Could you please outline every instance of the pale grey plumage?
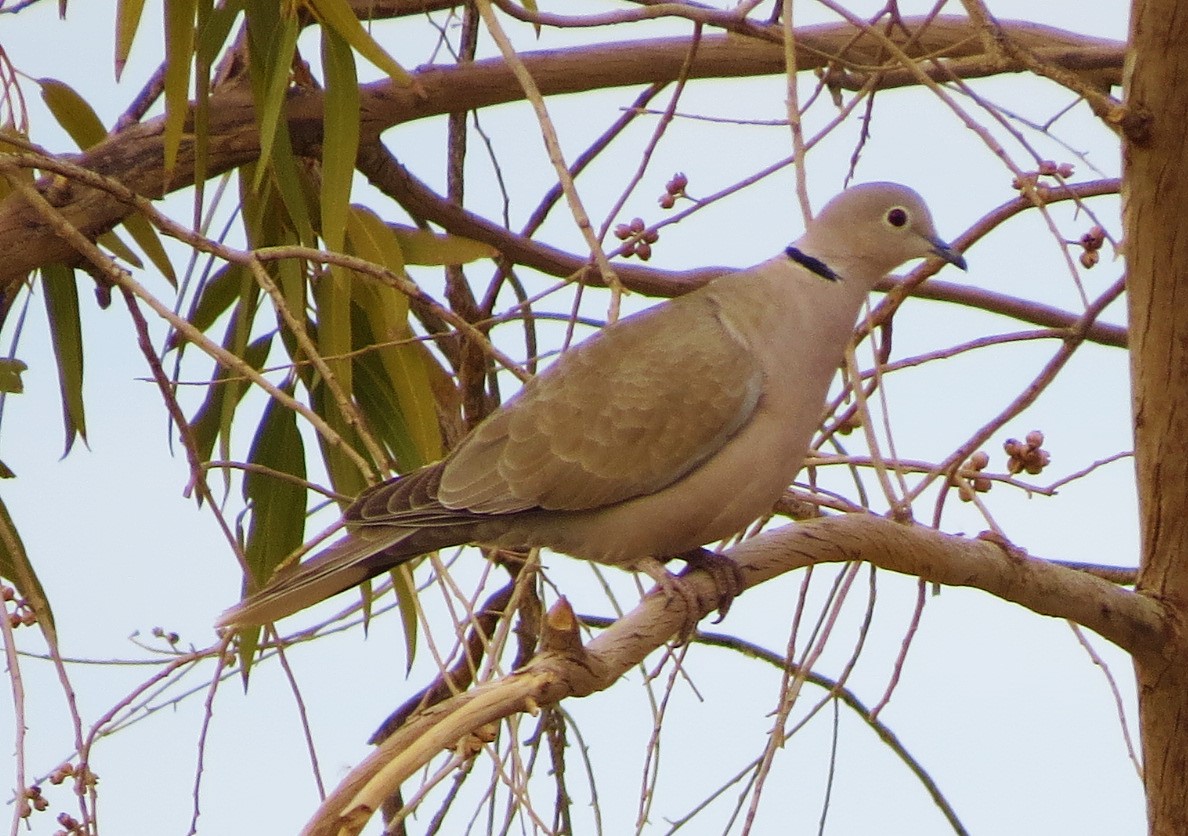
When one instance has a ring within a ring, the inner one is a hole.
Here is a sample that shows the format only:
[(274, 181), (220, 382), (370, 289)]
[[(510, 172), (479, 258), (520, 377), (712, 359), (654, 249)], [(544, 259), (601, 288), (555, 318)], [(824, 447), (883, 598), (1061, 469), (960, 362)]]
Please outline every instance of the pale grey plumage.
[(343, 516), (351, 533), (306, 562), (276, 576), (263, 589), (221, 615), (219, 626), (248, 626), (281, 618), (425, 552), (471, 542), (497, 546), (540, 546), (603, 563), (649, 569), (661, 561), (733, 535), (770, 510), (801, 465), (863, 300), (880, 278), (907, 260), (935, 254), (964, 269), (964, 259), (938, 238), (926, 206), (916, 192), (896, 184), (874, 183), (850, 188), (830, 202), (789, 250), (752, 268), (720, 277), (694, 292), (624, 319), (568, 351), (473, 431), (444, 460), (366, 490)]

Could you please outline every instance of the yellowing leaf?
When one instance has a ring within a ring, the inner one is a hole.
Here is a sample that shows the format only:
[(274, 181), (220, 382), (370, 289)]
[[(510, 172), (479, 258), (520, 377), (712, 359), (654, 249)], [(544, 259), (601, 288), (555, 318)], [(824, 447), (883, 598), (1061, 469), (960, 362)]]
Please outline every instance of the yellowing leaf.
[[(23, 153), (30, 149), (29, 138), (27, 134), (10, 125), (6, 126), (0, 124), (0, 153)], [(20, 176), (32, 182), (34, 178), (32, 170), (27, 168), (21, 168), (11, 172), (8, 176)]]
[(395, 82), (405, 87), (413, 84), (413, 77), (387, 54), (363, 27), (347, 0), (307, 0), (308, 4), (323, 25), (334, 31), (371, 63), (389, 75)]
[[(522, 0), (523, 5), (526, 10), (534, 16), (539, 12), (536, 0)], [(541, 25), (539, 21), (534, 21), (533, 24), (534, 31), (538, 39), (540, 37), (542, 29)]]
[(459, 236), (437, 234), (409, 227), (390, 225), (400, 244), (401, 249), (408, 264), (423, 265), (459, 265), (485, 258), (495, 258), (498, 254), (498, 250), (490, 245), (471, 239)]
[(166, 116), (163, 135), (164, 165), (167, 174), (172, 172), (180, 146), (185, 123), (189, 110), (189, 92), (195, 33), (196, 0), (165, 0), (165, 33), (166, 65), (164, 81)]
[(107, 131), (93, 108), (71, 87), (63, 82), (49, 78), (38, 79), (41, 91), (42, 98), (55, 119), (81, 149), (86, 149), (102, 141), (107, 136)]
[[(28, 149), (28, 139), (27, 135), (10, 126), (6, 128), (0, 125), (0, 154), (23, 153)], [(14, 178), (32, 184), (35, 179), (33, 169), (20, 167), (10, 170), (6, 177), (0, 177), (0, 199), (4, 198), (14, 190), (8, 178)]]
[(134, 40), (140, 22), (145, 0), (119, 0), (117, 8), (117, 20), (115, 62), (115, 76), (118, 82), (121, 75)]
[(398, 273), (404, 271), (405, 259), (399, 239), (392, 227), (387, 224), (368, 208), (357, 205), (351, 205), (347, 219), (347, 244), (350, 251), (360, 257)]

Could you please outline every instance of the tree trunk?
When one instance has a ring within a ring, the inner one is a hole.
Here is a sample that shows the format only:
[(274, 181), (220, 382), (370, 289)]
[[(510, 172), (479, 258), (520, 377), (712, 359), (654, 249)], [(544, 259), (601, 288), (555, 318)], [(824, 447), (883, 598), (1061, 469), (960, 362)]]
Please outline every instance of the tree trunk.
[(1136, 0), (1132, 9), (1131, 36), (1133, 71), (1127, 89), (1128, 108), (1123, 181), (1125, 248), (1128, 265), (1131, 367), (1142, 550), (1138, 589), (1163, 604), (1169, 616), (1172, 639), (1165, 654), (1135, 658), (1150, 832), (1154, 834), (1188, 834), (1188, 643), (1183, 626), (1188, 613), (1188, 175), (1188, 6), (1175, 0)]

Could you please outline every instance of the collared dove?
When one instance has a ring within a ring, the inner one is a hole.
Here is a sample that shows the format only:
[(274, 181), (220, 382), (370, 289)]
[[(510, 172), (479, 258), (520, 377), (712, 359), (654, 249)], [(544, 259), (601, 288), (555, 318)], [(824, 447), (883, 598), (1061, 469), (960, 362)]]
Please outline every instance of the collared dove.
[(769, 511), (799, 470), (866, 295), (884, 275), (908, 260), (935, 255), (964, 270), (964, 257), (938, 237), (928, 210), (918, 193), (894, 183), (871, 183), (850, 188), (829, 202), (797, 241), (780, 254), (749, 269), (724, 275), (688, 294), (618, 321), (565, 353), (474, 429), (444, 460), (366, 489), (343, 514), (348, 534), (307, 561), (277, 575), (260, 590), (221, 615), (218, 626), (241, 627), (272, 622), (433, 550), (470, 543), (501, 547), (543, 547), (597, 562), (646, 572), (671, 591), (678, 582), (660, 562), (674, 557), (701, 563), (709, 553), (700, 547), (732, 536)]

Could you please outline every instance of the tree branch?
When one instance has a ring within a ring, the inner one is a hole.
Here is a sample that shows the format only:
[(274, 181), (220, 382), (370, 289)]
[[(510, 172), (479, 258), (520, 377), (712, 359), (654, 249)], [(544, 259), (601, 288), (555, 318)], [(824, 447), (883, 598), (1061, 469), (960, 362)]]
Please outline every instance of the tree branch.
[[(874, 515), (848, 514), (777, 528), (743, 542), (726, 552), (741, 566), (746, 587), (752, 587), (786, 572), (818, 564), (866, 560), (881, 568), (948, 585), (977, 588), (1041, 614), (1073, 620), (1137, 655), (1158, 653), (1169, 636), (1163, 608), (1153, 600), (1084, 573), (1029, 556), (989, 540), (961, 538), (920, 526), (900, 524)], [(384, 799), (444, 749), (457, 751), (481, 727), (571, 697), (583, 697), (604, 690), (671, 638), (686, 623), (681, 597), (652, 592), (633, 610), (584, 646), (557, 641), (514, 674), (479, 686), (411, 718), (349, 774), (328, 797), (302, 833), (308, 836), (359, 832)], [(699, 571), (687, 574), (706, 615), (716, 606), (717, 594), (709, 574)], [(573, 618), (564, 599), (550, 613), (549, 622), (566, 624)]]
[[(524, 94), (506, 64), (498, 58), (460, 66), (428, 66), (416, 72), (417, 89), (382, 81), (361, 87), (361, 131), (364, 145), (395, 124), (520, 100)], [(521, 59), (543, 94), (552, 95), (676, 80), (688, 60), (689, 38), (670, 38), (525, 53)], [(193, 142), (183, 141), (171, 179), (167, 182), (163, 166), (163, 117), (125, 128), (72, 160), (80, 166), (117, 179), (142, 196), (158, 197), (192, 184), (195, 166)], [(27, 273), (45, 264), (70, 260), (73, 250), (17, 195), (0, 202), (0, 250), (7, 255), (0, 267), (0, 295), (11, 301)], [(1120, 77), (1124, 44), (1021, 22), (1001, 24), (1014, 40), (1051, 65), (1089, 73), (1114, 84)], [(259, 141), (252, 100), (243, 84), (231, 84), (210, 97), (207, 175), (212, 177), (259, 158)], [(867, 74), (882, 66), (879, 42), (847, 24), (830, 24), (797, 31), (797, 69)], [(687, 70), (688, 78), (748, 77), (784, 72), (784, 57), (780, 44), (756, 38), (705, 36)], [(925, 66), (927, 73), (982, 75), (1021, 69), (996, 63), (976, 66), (960, 62), (983, 55), (972, 25), (964, 18), (946, 17), (933, 19), (909, 46), (913, 56), (938, 58), (939, 66)], [(112, 228), (128, 214), (128, 207), (105, 194), (46, 178), (38, 186), (74, 227), (93, 237)], [(288, 101), (288, 120), (294, 148), (299, 155), (315, 155), (322, 139), (322, 90), (293, 90)], [(882, 87), (916, 83), (914, 76), (885, 70)], [(920, 26), (921, 18), (908, 18), (906, 27)]]
[[(444, 199), (393, 158), (374, 147), (360, 163), (360, 171), (379, 189), (394, 199), (413, 216), (438, 225), (448, 232), (491, 244), (512, 261), (557, 277), (573, 277), (593, 286), (601, 284), (598, 272), (590, 269), (588, 258), (530, 239)], [(1077, 325), (1081, 315), (977, 287), (931, 279), (923, 283), (887, 277), (876, 288), (887, 293), (905, 282), (912, 285), (912, 297), (958, 303), (1046, 328), (1070, 328)], [(667, 298), (678, 296), (736, 268), (716, 265), (681, 271), (664, 270), (621, 261), (615, 263), (615, 271), (624, 287), (647, 296)], [(1035, 205), (1022, 196), (1001, 205), (953, 243), (962, 251), (1005, 220)], [(1117, 178), (1042, 190), (1041, 194), (1048, 203), (1117, 193), (1120, 184)], [(1085, 330), (1085, 340), (1115, 347), (1126, 347), (1126, 327), (1096, 321)]]

